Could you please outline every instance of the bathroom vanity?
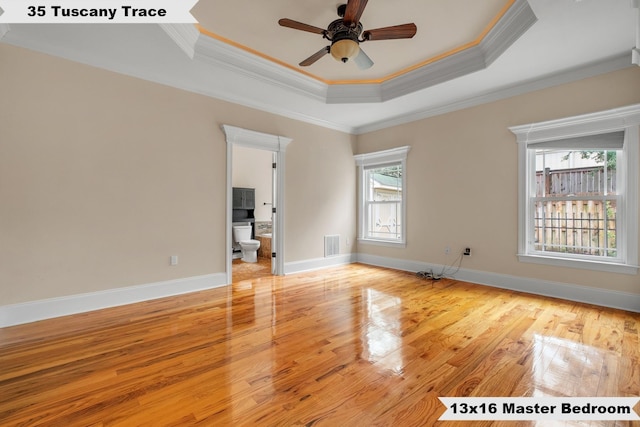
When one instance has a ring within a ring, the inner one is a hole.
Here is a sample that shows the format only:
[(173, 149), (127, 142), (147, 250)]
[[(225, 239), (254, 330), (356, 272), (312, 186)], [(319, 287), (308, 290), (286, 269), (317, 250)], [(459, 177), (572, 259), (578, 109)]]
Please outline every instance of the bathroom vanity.
[(258, 250), (258, 256), (264, 258), (271, 258), (272, 251), (271, 246), (272, 237), (271, 239), (271, 233), (266, 233), (262, 235), (256, 236), (256, 239), (260, 241), (260, 247)]

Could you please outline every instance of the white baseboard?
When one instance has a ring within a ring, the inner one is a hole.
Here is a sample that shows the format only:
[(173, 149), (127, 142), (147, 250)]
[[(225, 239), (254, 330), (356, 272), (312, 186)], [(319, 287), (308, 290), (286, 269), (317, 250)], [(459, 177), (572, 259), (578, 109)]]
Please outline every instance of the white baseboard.
[(218, 273), (140, 285), (113, 289), (83, 294), (72, 295), (9, 305), (0, 306), (0, 328), (52, 318), (118, 306), (176, 295), (219, 287), (227, 285), (226, 273)]
[[(212, 274), (89, 293), (0, 306), (0, 328), (52, 318), (124, 305), (149, 300), (219, 287), (227, 285), (226, 273)], [(636, 312), (640, 312), (640, 294), (593, 288), (577, 285), (461, 268), (455, 275), (456, 279), (499, 288), (547, 296)], [(285, 274), (316, 270), (357, 262), (411, 272), (424, 271), (430, 269), (436, 272), (442, 271), (442, 265), (363, 254), (345, 254), (337, 256), (285, 263)]]
[[(612, 290), (608, 290), (558, 282), (481, 271), (462, 268), (455, 273), (455, 279), (482, 285), (528, 293), (564, 299), (634, 312), (640, 312), (640, 294), (636, 294)], [(425, 271), (431, 269), (435, 272), (441, 272), (444, 266), (415, 261), (390, 258), (364, 254), (358, 254), (356, 260), (361, 263), (412, 272)]]
[(286, 263), (284, 267), (284, 274), (290, 274), (321, 269), (331, 267), (348, 264), (352, 263), (356, 261), (356, 254), (342, 254), (334, 256)]

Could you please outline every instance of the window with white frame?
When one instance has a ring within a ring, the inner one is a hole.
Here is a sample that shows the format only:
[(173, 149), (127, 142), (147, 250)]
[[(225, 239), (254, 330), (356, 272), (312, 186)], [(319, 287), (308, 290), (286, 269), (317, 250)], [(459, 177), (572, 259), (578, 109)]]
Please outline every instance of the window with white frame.
[(519, 259), (524, 261), (636, 274), (638, 261), (638, 156), (640, 113), (640, 105), (555, 121), (510, 128), (518, 136), (519, 150)]
[(401, 147), (399, 148), (354, 156), (359, 168), (359, 230), (358, 237), (361, 241), (381, 244), (402, 245), (406, 244), (406, 228), (405, 224), (406, 212), (405, 208), (406, 200), (406, 158), (409, 147)]

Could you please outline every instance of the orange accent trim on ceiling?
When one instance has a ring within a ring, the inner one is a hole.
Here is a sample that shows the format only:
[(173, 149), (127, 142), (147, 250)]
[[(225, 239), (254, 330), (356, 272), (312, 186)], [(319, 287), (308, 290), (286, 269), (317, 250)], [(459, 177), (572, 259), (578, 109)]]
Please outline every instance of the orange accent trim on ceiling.
[(440, 60), (478, 45), (495, 26), (515, 2), (517, 0), (507, 0), (506, 4), (484, 29), (477, 38), (472, 41), (413, 65), (381, 78), (375, 79), (347, 80), (331, 80), (325, 79), (256, 50), (219, 35), (208, 30), (198, 24), (195, 24), (198, 31), (202, 34), (260, 57), (285, 67), (289, 69), (329, 85), (364, 84), (380, 84)]
[(197, 24), (195, 24), (200, 33), (220, 41), (224, 43), (235, 47), (258, 56), (269, 61), (276, 63), (292, 70), (298, 72), (307, 76), (328, 84), (332, 84), (333, 82), (329, 80), (323, 79), (313, 74), (300, 69), (285, 62), (265, 54), (261, 52), (212, 32)]

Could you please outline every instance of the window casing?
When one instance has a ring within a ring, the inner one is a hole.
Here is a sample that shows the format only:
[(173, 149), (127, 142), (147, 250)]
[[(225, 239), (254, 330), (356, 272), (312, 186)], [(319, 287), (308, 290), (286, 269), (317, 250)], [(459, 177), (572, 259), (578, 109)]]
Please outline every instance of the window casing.
[(509, 129), (517, 135), (519, 147), (519, 257), (521, 261), (632, 274), (636, 274), (638, 266), (638, 181), (640, 104), (629, 107), (549, 122), (514, 127)]
[(409, 147), (401, 147), (399, 148), (354, 156), (359, 170), (359, 210), (358, 237), (361, 242), (397, 246), (404, 246), (406, 242), (406, 158)]
[[(542, 255), (547, 253), (581, 257), (605, 261), (622, 262), (619, 247), (624, 236), (620, 231), (625, 228), (617, 208), (622, 205), (622, 195), (617, 183), (623, 181), (621, 170), (617, 164), (622, 162), (622, 150), (590, 150), (580, 147), (569, 149), (537, 148), (527, 148), (528, 161), (536, 163), (529, 167), (529, 181), (532, 185), (528, 192), (529, 213), (528, 218), (529, 224), (528, 251)], [(577, 167), (570, 167), (577, 161), (586, 165)], [(578, 160), (591, 160), (582, 163)]]

